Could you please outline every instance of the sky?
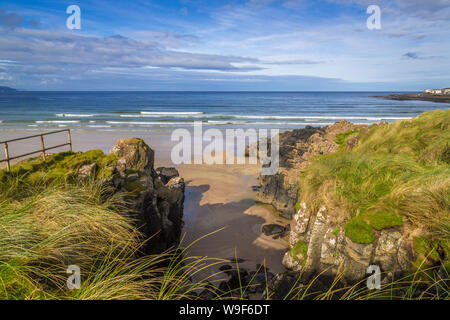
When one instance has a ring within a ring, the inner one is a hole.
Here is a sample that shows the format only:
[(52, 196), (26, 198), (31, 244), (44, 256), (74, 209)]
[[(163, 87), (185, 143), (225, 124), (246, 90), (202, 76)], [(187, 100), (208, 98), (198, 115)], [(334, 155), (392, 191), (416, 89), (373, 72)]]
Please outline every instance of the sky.
[[(1, 0), (0, 5), (0, 85), (25, 90), (99, 90), (258, 91), (421, 91), (427, 88), (450, 87), (450, 0), (264, 0), (228, 1), (224, 0), (132, 1), (97, 0), (91, 1), (39, 1)], [(377, 5), (381, 11), (381, 29), (369, 29), (366, 22), (372, 14), (366, 12), (370, 5)], [(71, 4), (80, 7), (80, 29), (68, 29), (66, 20), (72, 16), (65, 11)]]

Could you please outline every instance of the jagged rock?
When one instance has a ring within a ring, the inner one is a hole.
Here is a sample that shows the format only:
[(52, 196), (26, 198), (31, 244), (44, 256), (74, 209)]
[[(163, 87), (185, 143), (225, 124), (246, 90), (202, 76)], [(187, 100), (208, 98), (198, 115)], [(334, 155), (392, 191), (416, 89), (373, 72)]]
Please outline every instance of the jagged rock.
[(296, 213), (295, 206), (297, 202), (298, 192), (298, 172), (306, 167), (313, 156), (332, 153), (338, 150), (339, 146), (335, 141), (337, 135), (344, 133), (350, 130), (363, 129), (367, 126), (361, 125), (356, 125), (343, 120), (324, 128), (317, 128), (309, 126), (303, 129), (299, 129), (287, 132), (280, 133), (279, 138), (279, 152), (280, 158), (278, 174), (268, 176), (260, 175), (259, 179), (261, 187), (257, 194), (256, 199), (261, 202), (273, 205), (283, 216), (290, 219)]
[(294, 216), (294, 225), (290, 234), (290, 246), (294, 247), (299, 241), (303, 241), (307, 248), (306, 262), (301, 255), (294, 257), (291, 249), (286, 253), (283, 259), (283, 265), (288, 269), (294, 271), (301, 271), (306, 277), (321, 273), (322, 275), (333, 279), (336, 275), (341, 274), (343, 283), (353, 284), (365, 278), (367, 269), (371, 265), (378, 265), (383, 273), (400, 274), (406, 272), (416, 257), (414, 253), (411, 232), (418, 232), (409, 230), (405, 228), (390, 228), (381, 230), (376, 233), (374, 242), (366, 244), (354, 242), (345, 235), (345, 220), (329, 211), (324, 205), (316, 212), (312, 212), (304, 203), (300, 203), (299, 210)]
[[(298, 282), (299, 276), (297, 273), (287, 272), (276, 274), (270, 282), (268, 286), (268, 290), (264, 292), (263, 296), (272, 300), (286, 300), (292, 299), (295, 294), (307, 287)], [(291, 290), (295, 288), (298, 290)]]
[[(111, 154), (115, 155), (116, 159), (100, 170), (106, 170), (107, 174), (98, 181), (105, 185), (111, 186), (115, 190), (109, 196), (116, 194), (125, 200), (129, 213), (135, 220), (136, 226), (148, 240), (143, 250), (147, 253), (159, 253), (178, 243), (181, 234), (183, 223), (182, 219), (183, 214), (185, 183), (174, 168), (158, 168), (159, 174), (154, 169), (154, 152), (141, 138), (120, 139), (111, 150)], [(98, 169), (96, 163), (83, 165), (78, 171), (80, 179), (85, 179), (94, 175), (94, 172)]]
[(164, 167), (160, 167), (156, 169), (156, 173), (158, 174), (161, 179), (161, 181), (165, 184), (170, 180), (173, 178), (178, 177), (179, 175), (178, 171), (174, 168), (172, 167), (168, 168)]

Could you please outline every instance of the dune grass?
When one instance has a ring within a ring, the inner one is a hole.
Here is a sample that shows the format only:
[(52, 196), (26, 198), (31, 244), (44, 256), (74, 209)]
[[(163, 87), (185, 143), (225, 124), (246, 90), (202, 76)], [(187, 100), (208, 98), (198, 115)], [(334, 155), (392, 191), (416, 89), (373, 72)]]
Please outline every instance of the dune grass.
[[(197, 297), (193, 292), (203, 287), (208, 279), (194, 283), (190, 281), (191, 277), (204, 268), (214, 265), (217, 261), (213, 259), (186, 256), (183, 251), (174, 248), (157, 255), (143, 255), (140, 251), (143, 237), (135, 227), (132, 219), (129, 215), (122, 200), (116, 197), (104, 197), (106, 190), (95, 183), (71, 184), (64, 180), (54, 181), (48, 185), (48, 179), (43, 178), (41, 182), (29, 183), (28, 176), (11, 174), (1, 183), (0, 192), (0, 299), (175, 299), (187, 299)], [(66, 272), (68, 265), (78, 265), (81, 270), (82, 287), (77, 290), (68, 290), (66, 282), (69, 276)]]
[(338, 137), (337, 142), (344, 146), (348, 137), (356, 137), (360, 142), (353, 150), (347, 151), (343, 148), (331, 155), (319, 156), (300, 176), (300, 199), (311, 206), (313, 210), (324, 203), (333, 212), (346, 220), (345, 234), (356, 243), (371, 243), (374, 239), (374, 232), (385, 228), (401, 226), (406, 222), (412, 225), (423, 229), (425, 237), (429, 243), (428, 250), (435, 246), (443, 252), (446, 267), (450, 256), (449, 244), (450, 234), (450, 146), (450, 110), (437, 110), (425, 113), (414, 119), (396, 122), (392, 124), (373, 125), (367, 130), (354, 131)]

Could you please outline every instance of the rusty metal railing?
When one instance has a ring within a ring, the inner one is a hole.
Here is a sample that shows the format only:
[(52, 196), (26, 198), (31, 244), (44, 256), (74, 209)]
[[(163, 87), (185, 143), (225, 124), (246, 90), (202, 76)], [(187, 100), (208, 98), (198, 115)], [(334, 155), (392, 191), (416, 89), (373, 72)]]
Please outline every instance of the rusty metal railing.
[[(70, 129), (64, 129), (62, 130), (54, 131), (41, 134), (19, 138), (4, 141), (0, 141), (0, 145), (4, 144), (5, 155), (5, 159), (0, 159), (0, 163), (7, 162), (7, 170), (10, 171), (10, 165), (11, 167), (10, 161), (23, 157), (38, 153), (41, 153), (44, 159), (46, 159), (46, 151), (58, 148), (65, 146), (69, 146), (70, 151), (72, 151), (72, 142)], [(40, 137), (41, 143), (41, 149), (36, 151), (30, 152), (12, 157), (9, 156), (9, 148), (8, 143), (29, 139), (34, 138), (38, 138), (36, 137)], [(45, 147), (44, 136), (60, 133), (62, 132), (67, 132), (68, 136), (68, 142), (66, 143), (50, 147)]]

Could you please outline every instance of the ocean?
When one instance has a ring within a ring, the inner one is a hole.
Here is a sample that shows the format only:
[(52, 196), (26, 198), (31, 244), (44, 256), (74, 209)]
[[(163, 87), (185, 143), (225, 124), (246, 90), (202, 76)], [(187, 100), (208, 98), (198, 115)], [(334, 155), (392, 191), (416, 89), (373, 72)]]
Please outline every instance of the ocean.
[(32, 131), (56, 130), (62, 128), (87, 131), (149, 131), (192, 126), (193, 121), (202, 121), (203, 125), (236, 128), (273, 128), (286, 129), (301, 128), (307, 126), (322, 126), (329, 125), (340, 119), (367, 124), (382, 121), (392, 122), (396, 120), (408, 119), (416, 116), (423, 112), (435, 109), (448, 109), (450, 104), (416, 101), (396, 101), (370, 97), (376, 95), (387, 95), (395, 92), (206, 92), (41, 92), (19, 91), (11, 93), (0, 93), (0, 132), (21, 130)]

